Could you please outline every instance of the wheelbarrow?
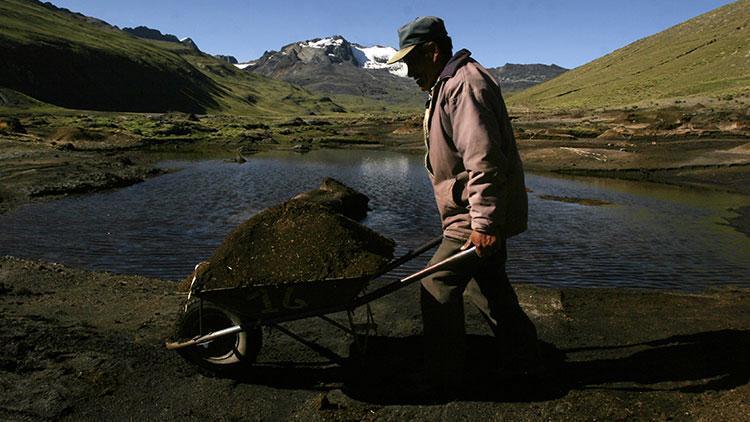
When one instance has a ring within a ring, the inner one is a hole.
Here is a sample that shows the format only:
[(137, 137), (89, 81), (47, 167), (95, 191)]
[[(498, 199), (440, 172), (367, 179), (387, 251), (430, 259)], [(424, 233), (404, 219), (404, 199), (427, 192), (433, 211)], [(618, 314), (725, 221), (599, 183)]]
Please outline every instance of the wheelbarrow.
[[(324, 348), (297, 335), (279, 324), (306, 318), (317, 317), (339, 329), (354, 336), (355, 341), (376, 331), (376, 326), (369, 304), (373, 301), (407, 286), (429, 275), (446, 268), (476, 253), (476, 248), (472, 247), (444, 260), (401, 279), (393, 281), (370, 292), (365, 291), (370, 283), (438, 245), (443, 237), (438, 237), (393, 260), (380, 271), (372, 275), (355, 278), (340, 278), (278, 284), (258, 284), (239, 287), (205, 289), (193, 280), (188, 296), (188, 301), (176, 324), (176, 341), (167, 343), (165, 348), (177, 351), (189, 361), (214, 373), (229, 374), (254, 364), (262, 345), (262, 327), (272, 327), (320, 353), (331, 357)], [(356, 308), (366, 307), (366, 322), (356, 324), (353, 317)], [(349, 328), (327, 315), (347, 311)]]

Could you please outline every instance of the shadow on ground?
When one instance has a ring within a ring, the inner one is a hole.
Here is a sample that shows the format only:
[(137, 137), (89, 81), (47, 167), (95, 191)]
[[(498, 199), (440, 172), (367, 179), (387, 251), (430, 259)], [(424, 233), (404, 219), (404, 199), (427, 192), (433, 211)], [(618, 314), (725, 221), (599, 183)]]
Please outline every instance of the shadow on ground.
[[(672, 391), (697, 393), (712, 390), (727, 390), (747, 383), (750, 377), (750, 330), (722, 330), (675, 336), (641, 343), (612, 346), (593, 346), (561, 350), (548, 343), (539, 343), (547, 371), (539, 378), (503, 376), (488, 373), (486, 369), (496, 365), (492, 336), (467, 336), (468, 355), (465, 387), (457, 390), (451, 399), (502, 402), (526, 402), (551, 400), (565, 396), (569, 391), (592, 389), (630, 391)], [(257, 367), (244, 378), (245, 382), (283, 388), (327, 389), (326, 385), (339, 384), (346, 395), (354, 399), (377, 404), (427, 404), (441, 401), (429, 394), (423, 382), (421, 336), (399, 337), (370, 337), (365, 353), (356, 353), (354, 346), (351, 356), (342, 365), (296, 365), (292, 363)]]

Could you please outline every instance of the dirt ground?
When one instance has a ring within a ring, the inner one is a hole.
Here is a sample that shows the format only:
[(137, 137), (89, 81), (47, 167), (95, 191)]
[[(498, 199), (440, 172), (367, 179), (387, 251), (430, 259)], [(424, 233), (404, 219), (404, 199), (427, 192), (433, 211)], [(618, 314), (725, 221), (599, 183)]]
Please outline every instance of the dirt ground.
[[(605, 289), (558, 290), (517, 285), (520, 300), (539, 330), (547, 372), (538, 380), (490, 377), (484, 372), (493, 360), (490, 334), (479, 314), (467, 305), (468, 347), (467, 388), (457, 390), (455, 399), (441, 401), (427, 395), (421, 381), (421, 325), (416, 286), (411, 286), (372, 303), (379, 334), (369, 339), (365, 352), (359, 352), (352, 338), (315, 318), (284, 325), (342, 357), (336, 364), (274, 330), (264, 329), (265, 340), (257, 366), (235, 378), (207, 378), (165, 346), (184, 298), (170, 281), (90, 272), (53, 264), (5, 257), (0, 260), (0, 408), (0, 420), (206, 420), (501, 420), (746, 420), (750, 408), (750, 290), (729, 288), (699, 293)], [(334, 319), (345, 322), (345, 315), (335, 314)]]
[[(255, 369), (234, 379), (205, 377), (164, 346), (184, 299), (173, 282), (84, 271), (53, 264), (6, 257), (0, 259), (0, 420), (103, 419), (385, 420), (490, 419), (535, 420), (655, 419), (660, 420), (746, 420), (750, 410), (750, 290), (730, 288), (699, 293), (605, 289), (554, 290), (518, 285), (519, 297), (539, 329), (548, 370), (541, 380), (490, 378), (483, 371), (493, 359), (490, 349), (491, 338), (479, 314), (468, 307), (469, 340), (468, 386), (452, 401), (438, 401), (426, 394), (421, 381), (421, 322), (415, 285), (373, 303), (379, 335), (370, 338), (365, 352), (359, 352), (350, 338), (315, 318), (285, 325), (342, 357), (336, 365), (274, 330), (264, 330), (265, 342)], [(0, 213), (30, 202), (124, 186), (160, 173), (153, 166), (165, 150), (205, 152), (206, 144), (238, 132), (222, 146), (232, 155), (243, 156), (259, 148), (324, 147), (390, 148), (421, 152), (418, 118), (368, 118), (325, 125), (304, 122), (294, 126), (225, 121), (227, 117), (201, 117), (199, 123), (179, 116), (21, 116), (19, 128), (0, 132)], [(524, 116), (518, 120), (519, 146), (527, 170), (646, 180), (724, 190), (750, 195), (750, 140), (743, 120), (723, 131), (693, 115), (690, 126), (673, 120), (683, 115), (642, 116), (627, 114), (600, 118)], [(750, 207), (743, 207), (731, 224), (750, 236)], [(60, 130), (85, 123), (83, 130)], [(90, 131), (103, 131), (112, 135), (102, 137)]]

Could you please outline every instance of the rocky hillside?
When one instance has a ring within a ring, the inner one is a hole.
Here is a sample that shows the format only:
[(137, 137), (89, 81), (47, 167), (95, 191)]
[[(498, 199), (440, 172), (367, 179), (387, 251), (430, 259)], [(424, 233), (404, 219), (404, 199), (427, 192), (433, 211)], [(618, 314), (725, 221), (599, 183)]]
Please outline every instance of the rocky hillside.
[(171, 34), (163, 34), (158, 30), (150, 28), (143, 26), (138, 26), (134, 28), (126, 27), (122, 29), (123, 31), (131, 34), (136, 36), (140, 38), (148, 39), (160, 41), (179, 42), (180, 40), (175, 35)]
[(216, 58), (227, 62), (231, 64), (236, 64), (239, 62), (238, 61), (234, 56), (228, 55), (214, 55)]
[(664, 31), (635, 42), (540, 85), (531, 88), (515, 96), (509, 101), (512, 106), (549, 109), (615, 107), (630, 105), (647, 105), (658, 102), (681, 102), (688, 98), (718, 98), (728, 102), (750, 95), (750, 0), (740, 0), (689, 20)]
[(384, 64), (396, 50), (390, 47), (367, 47), (351, 43), (339, 35), (327, 38), (320, 38), (288, 44), (277, 51), (267, 51), (259, 59), (237, 66), (247, 71), (293, 83), (309, 89), (328, 94), (344, 94), (367, 97), (388, 102), (402, 102), (418, 104), (423, 103), (423, 96), (414, 82), (406, 77), (406, 66), (400, 63), (390, 66)]
[(515, 64), (507, 63), (503, 66), (488, 69), (495, 77), (504, 92), (513, 92), (522, 90), (546, 81), (555, 77), (569, 70), (556, 65), (532, 64)]
[(190, 38), (180, 42), (152, 40), (137, 37), (99, 20), (33, 0), (3, 0), (0, 4), (0, 86), (53, 105), (77, 109), (160, 112), (173, 110), (200, 113), (212, 111), (227, 111), (251, 114), (288, 112), (300, 114), (327, 112), (342, 108), (306, 91), (282, 82), (240, 71), (230, 64), (200, 52)]

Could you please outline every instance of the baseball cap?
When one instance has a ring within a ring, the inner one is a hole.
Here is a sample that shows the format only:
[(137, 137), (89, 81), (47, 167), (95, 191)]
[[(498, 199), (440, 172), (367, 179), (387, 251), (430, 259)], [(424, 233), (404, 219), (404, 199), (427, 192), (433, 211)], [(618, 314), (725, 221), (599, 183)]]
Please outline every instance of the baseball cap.
[(415, 20), (404, 25), (398, 30), (399, 40), (399, 51), (388, 60), (387, 64), (392, 64), (401, 60), (418, 45), (430, 41), (435, 41), (444, 38), (448, 36), (443, 19), (433, 16), (417, 17)]

